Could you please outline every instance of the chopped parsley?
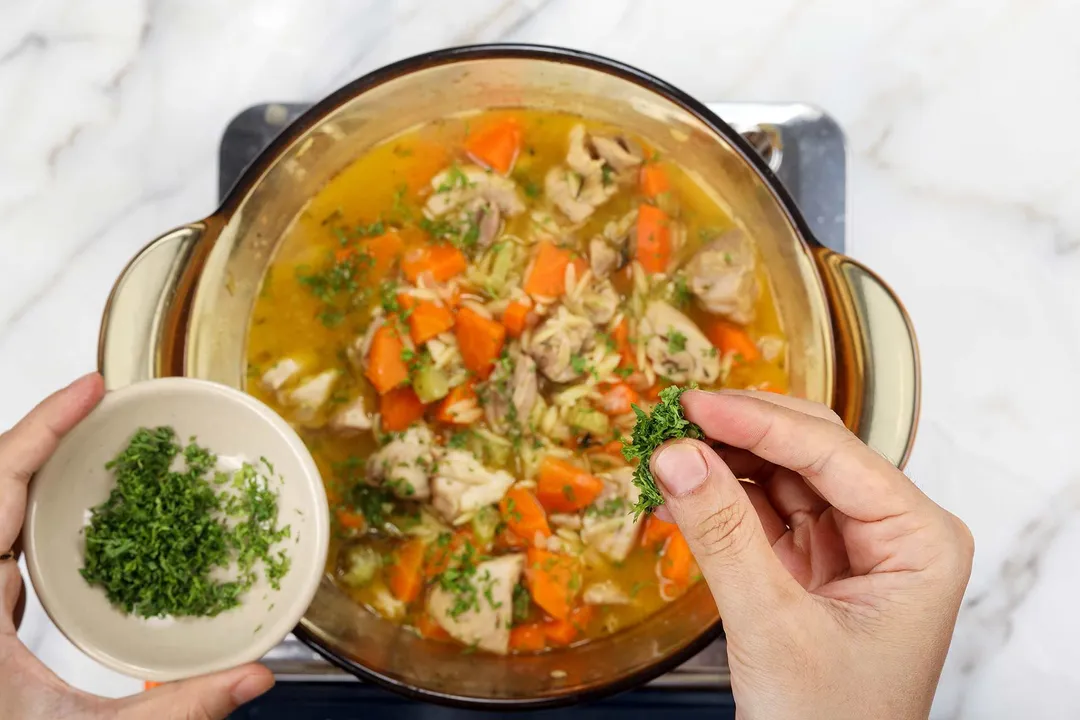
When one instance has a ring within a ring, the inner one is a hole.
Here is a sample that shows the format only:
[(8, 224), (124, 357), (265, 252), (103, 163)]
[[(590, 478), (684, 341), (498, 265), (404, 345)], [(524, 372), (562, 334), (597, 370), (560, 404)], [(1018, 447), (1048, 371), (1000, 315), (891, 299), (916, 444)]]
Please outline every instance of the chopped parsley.
[[(290, 526), (278, 527), (277, 492), (270, 489), (269, 479), (248, 462), (234, 473), (213, 472), (217, 457), (193, 441), (183, 447), (171, 427), (139, 428), (123, 451), (105, 467), (115, 472), (116, 484), (106, 501), (91, 509), (91, 522), (85, 530), (84, 566), (79, 571), (90, 585), (103, 587), (110, 602), (127, 613), (145, 617), (172, 616), (213, 616), (237, 606), (258, 578), (258, 568), (276, 590), (291, 565), (286, 551), (272, 551), (279, 540), (290, 536)], [(170, 469), (179, 455), (184, 459), (184, 470)], [(221, 578), (231, 571), (232, 579)]]
[(685, 350), (687, 342), (687, 338), (684, 334), (673, 328), (669, 328), (668, 335), (668, 348), (671, 353), (678, 353)]
[(467, 445), (470, 438), (473, 434), (471, 430), (463, 430), (452, 433), (447, 441), (447, 447), (454, 449), (464, 449)]
[(579, 374), (585, 372), (587, 368), (587, 361), (581, 354), (572, 354), (570, 360), (570, 364), (573, 371)]
[(634, 404), (633, 409), (637, 417), (630, 441), (623, 447), (623, 455), (627, 461), (639, 460), (634, 472), (633, 483), (640, 489), (640, 496), (633, 508), (635, 519), (645, 512), (649, 512), (664, 503), (664, 499), (649, 468), (649, 461), (654, 451), (667, 440), (683, 438), (699, 439), (705, 436), (700, 427), (685, 418), (680, 401), (682, 394), (691, 388), (672, 386), (660, 391), (659, 402), (653, 409), (651, 414), (647, 414)]
[(519, 583), (513, 589), (513, 599), (512, 603), (513, 609), (513, 623), (519, 623), (527, 620), (530, 614), (531, 601), (529, 592), (525, 586)]
[(684, 275), (679, 275), (674, 278), (671, 288), (672, 302), (678, 308), (685, 308), (691, 300), (692, 294)]

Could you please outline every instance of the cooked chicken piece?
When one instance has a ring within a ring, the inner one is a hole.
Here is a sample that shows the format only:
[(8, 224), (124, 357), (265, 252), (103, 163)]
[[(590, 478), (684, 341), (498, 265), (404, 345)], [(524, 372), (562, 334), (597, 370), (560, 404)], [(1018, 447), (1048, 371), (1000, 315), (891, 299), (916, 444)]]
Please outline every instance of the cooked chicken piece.
[(774, 362), (780, 357), (784, 350), (785, 346), (785, 342), (782, 338), (772, 335), (767, 335), (760, 337), (757, 341), (757, 345), (763, 359), (768, 362)]
[(265, 389), (272, 391), (276, 391), (282, 388), (287, 382), (298, 374), (302, 370), (302, 365), (296, 360), (289, 357), (281, 359), (262, 375), (261, 382)]
[(635, 521), (631, 509), (638, 499), (639, 489), (632, 484), (633, 468), (625, 466), (597, 476), (604, 482), (604, 489), (592, 506), (585, 511), (581, 536), (583, 542), (614, 562), (624, 561), (636, 543), (642, 523)]
[(602, 173), (604, 161), (594, 147), (584, 125), (578, 124), (571, 129), (568, 136), (568, 149), (566, 157), (566, 164), (583, 178)]
[(576, 125), (570, 131), (566, 163), (568, 167), (558, 167), (550, 169), (545, 179), (545, 193), (575, 223), (583, 222), (599, 205), (604, 203), (617, 192), (616, 175), (619, 171), (615, 164), (626, 168), (625, 150), (616, 142), (608, 138), (603, 138), (605, 151), (609, 153), (614, 161), (610, 161), (601, 154), (595, 143), (596, 138), (589, 136), (583, 125)]
[(545, 376), (556, 382), (568, 382), (581, 375), (583, 369), (574, 367), (573, 358), (592, 346), (593, 342), (594, 328), (590, 321), (571, 312), (564, 306), (559, 306), (554, 315), (548, 317), (534, 332), (526, 350), (534, 359)]
[(363, 396), (359, 396), (347, 404), (334, 414), (329, 423), (330, 428), (340, 434), (353, 434), (372, 429), (372, 420), (365, 408)]
[(295, 407), (297, 412), (297, 417), (303, 421), (311, 420), (328, 400), (340, 375), (339, 371), (335, 369), (329, 369), (303, 381), (287, 394), (287, 403)]
[(499, 502), (513, 483), (514, 477), (502, 470), (493, 471), (486, 468), (468, 450), (448, 450), (438, 462), (432, 482), (432, 506), (448, 521), (455, 525), (469, 518), (479, 508)]
[(594, 237), (589, 244), (590, 269), (597, 278), (607, 278), (612, 272), (616, 270), (620, 262), (620, 253), (600, 237)]
[(592, 605), (625, 605), (631, 602), (630, 596), (612, 580), (607, 580), (600, 582), (594, 583), (586, 587), (582, 597), (585, 604)]
[(624, 137), (620, 136), (614, 138), (598, 135), (591, 135), (592, 143), (596, 151), (605, 163), (619, 173), (636, 168), (641, 165), (644, 159), (641, 149)]
[(370, 456), (367, 463), (367, 481), (372, 484), (380, 484), (388, 488), (399, 498), (414, 500), (427, 500), (431, 495), (430, 475), (437, 459), (432, 433), (428, 427), (420, 425), (410, 428)]
[(584, 182), (583, 178), (575, 172), (564, 167), (552, 167), (545, 176), (545, 193), (573, 223), (579, 223), (588, 218), (595, 210), (595, 206), (580, 198)]
[(508, 350), (512, 368), (509, 373), (500, 366), (488, 383), (489, 392), (485, 393), (484, 411), (489, 424), (497, 432), (503, 432), (508, 421), (523, 423), (529, 416), (536, 402), (538, 395), (537, 365), (533, 358), (523, 353), (516, 343)]
[(390, 620), (401, 620), (405, 615), (407, 608), (406, 604), (394, 596), (390, 590), (384, 585), (377, 585), (370, 603), (380, 615)]
[(525, 564), (525, 555), (514, 553), (478, 563), (474, 573), (468, 577), (468, 589), (435, 587), (428, 600), (428, 610), (433, 619), (454, 638), (463, 644), (498, 654), (508, 653), (513, 610), (513, 590), (520, 578)]
[(610, 280), (604, 279), (597, 279), (591, 276), (591, 271), (587, 271), (585, 276), (565, 299), (566, 306), (573, 312), (586, 318), (595, 325), (606, 325), (614, 316), (618, 308), (620, 299)]
[(703, 246), (687, 264), (685, 271), (689, 281), (689, 287), (700, 307), (708, 312), (723, 315), (740, 324), (745, 324), (754, 320), (754, 307), (760, 291), (755, 275), (755, 259), (752, 244), (742, 231), (732, 230)]
[(489, 202), (503, 214), (509, 216), (516, 216), (525, 210), (525, 206), (518, 192), (516, 183), (510, 179), (473, 165), (460, 168), (450, 168), (439, 173), (432, 179), (431, 184), (434, 191), (425, 207), (426, 212), (434, 216), (441, 216), (456, 208), (462, 207), (477, 199)]
[(561, 513), (554, 513), (549, 516), (549, 520), (551, 524), (559, 528), (566, 528), (572, 530), (580, 530), (582, 526), (582, 519), (579, 514)]
[(647, 339), (645, 349), (656, 373), (676, 383), (694, 382), (701, 384), (713, 384), (719, 379), (721, 366), (719, 355), (716, 349), (694, 322), (665, 302), (656, 300), (649, 303), (645, 316), (639, 324), (639, 333)]

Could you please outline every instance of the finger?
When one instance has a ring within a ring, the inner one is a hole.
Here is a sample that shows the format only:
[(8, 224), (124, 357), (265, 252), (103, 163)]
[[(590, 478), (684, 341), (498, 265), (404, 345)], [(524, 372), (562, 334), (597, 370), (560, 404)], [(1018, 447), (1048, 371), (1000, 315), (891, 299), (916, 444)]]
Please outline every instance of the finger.
[(15, 633), (20, 616), (19, 607), (22, 588), (22, 581), (17, 561), (0, 561), (0, 635), (10, 635)]
[(830, 408), (820, 403), (797, 397), (776, 393), (760, 391), (724, 389), (711, 394), (719, 394), (733, 396), (753, 397), (768, 403), (820, 418), (839, 425), (843, 425), (842, 419)]
[(653, 514), (660, 520), (669, 523), (674, 523), (674, 520), (666, 506), (662, 505), (653, 510)]
[(817, 518), (829, 507), (829, 503), (825, 500), (799, 475), (785, 468), (779, 468), (767, 477), (760, 480), (759, 484), (772, 506), (787, 526), (795, 528), (807, 520)]
[(103, 379), (98, 373), (92, 373), (81, 378), (44, 400), (10, 430), (0, 436), (0, 553), (14, 546), (25, 514), (27, 482), (54, 452), (61, 438), (89, 413), (97, 405), (104, 393)]
[(651, 457), (651, 468), (665, 496), (665, 505), (683, 533), (714, 596), (722, 617), (731, 627), (755, 627), (765, 610), (775, 610), (802, 592), (774, 554), (750, 497), (713, 450), (700, 441), (680, 440), (662, 445)]
[(222, 720), (244, 704), (267, 692), (274, 684), (274, 678), (271, 672), (262, 665), (251, 664), (218, 673), (162, 685), (147, 692), (118, 701), (116, 716), (122, 720), (150, 718), (161, 720), (196, 718), (205, 718), (209, 720)]
[(768, 542), (772, 546), (787, 532), (788, 528), (762, 487), (752, 483), (740, 482), (756, 512)]
[(818, 416), (809, 415), (772, 402), (767, 402), (756, 396), (692, 391), (681, 396), (687, 418), (698, 424), (709, 437), (729, 445), (747, 450), (763, 459), (798, 473), (824, 498), (844, 514), (862, 521), (873, 522), (923, 506), (929, 501), (906, 477), (842, 426)]

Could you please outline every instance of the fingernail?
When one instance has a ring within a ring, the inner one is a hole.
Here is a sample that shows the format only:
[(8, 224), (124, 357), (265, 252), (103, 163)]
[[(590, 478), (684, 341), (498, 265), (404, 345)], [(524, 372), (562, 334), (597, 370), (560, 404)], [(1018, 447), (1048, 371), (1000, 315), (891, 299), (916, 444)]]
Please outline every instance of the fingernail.
[(258, 672), (249, 674), (245, 677), (232, 688), (231, 695), (232, 699), (238, 706), (247, 703), (268, 691), (273, 684), (273, 677), (267, 673)]
[(677, 497), (691, 493), (703, 484), (708, 474), (708, 466), (703, 456), (693, 443), (681, 442), (665, 446), (653, 459), (653, 471), (670, 495)]

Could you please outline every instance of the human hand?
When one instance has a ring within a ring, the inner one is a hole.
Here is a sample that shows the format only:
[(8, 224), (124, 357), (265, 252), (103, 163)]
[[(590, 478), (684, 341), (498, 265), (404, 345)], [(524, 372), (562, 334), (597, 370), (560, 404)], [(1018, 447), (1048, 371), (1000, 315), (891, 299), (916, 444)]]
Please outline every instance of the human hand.
[[(650, 462), (666, 500), (660, 512), (679, 524), (719, 607), (726, 634), (732, 687), (740, 719), (927, 718), (971, 568), (974, 545), (970, 530), (957, 518), (934, 503), (889, 462), (859, 441), (828, 408), (808, 401), (767, 393), (690, 391), (681, 396), (686, 417), (700, 426), (707, 437), (728, 447), (718, 454), (705, 442), (689, 440), (670, 441), (655, 452)], [(756, 484), (738, 482), (736, 478), (752, 478)]]
[[(97, 697), (68, 686), (31, 654), (17, 637), (14, 614), (21, 589), (21, 576), (15, 559), (0, 560), (0, 719), (63, 718), (86, 720), (106, 718), (167, 720), (171, 718), (224, 718), (232, 711), (270, 689), (274, 681), (272, 674), (262, 665), (253, 664), (214, 674), (168, 684), (131, 697), (114, 700)], [(0, 556), (15, 545), (24, 519), (28, 482), (54, 451), (61, 438), (95, 407), (104, 394), (103, 379), (96, 373), (84, 377), (43, 401), (14, 427), (0, 436)]]

